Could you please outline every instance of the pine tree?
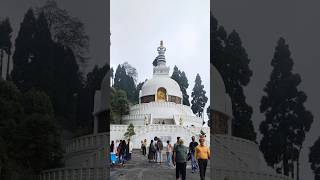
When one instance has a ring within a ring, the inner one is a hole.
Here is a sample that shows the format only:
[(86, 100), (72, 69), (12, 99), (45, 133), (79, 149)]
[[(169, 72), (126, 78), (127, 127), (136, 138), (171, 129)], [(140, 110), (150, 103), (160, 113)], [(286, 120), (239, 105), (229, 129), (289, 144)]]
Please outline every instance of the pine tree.
[(212, 123), (211, 118), (211, 113), (210, 104), (207, 108), (206, 112), (208, 117), (208, 122), (207, 123), (210, 128), (212, 124), (210, 123)]
[(30, 78), (29, 75), (28, 70), (30, 65), (28, 64), (33, 60), (34, 56), (34, 37), (36, 29), (36, 19), (35, 17), (32, 9), (29, 9), (25, 15), (22, 23), (21, 23), (19, 32), (17, 37), (15, 41), (15, 50), (13, 56), (13, 68), (11, 76), (13, 81), (20, 90), (25, 91), (30, 87), (29, 82), (26, 80)]
[(301, 82), (300, 75), (291, 73), (294, 65), (289, 48), (284, 39), (280, 38), (277, 43), (271, 65), (273, 68), (269, 81), (264, 89), (265, 94), (261, 100), (260, 111), (265, 114), (265, 120), (260, 125), (260, 131), (263, 136), (260, 143), (260, 147), (268, 164), (273, 167), (279, 163), (282, 163), (283, 171), (285, 175), (289, 176), (290, 172), (292, 177), (294, 176), (294, 169), (289, 167), (295, 167), (293, 162), (297, 162), (296, 169), (297, 173), (297, 177), (299, 177), (299, 161), (300, 153), (305, 137), (305, 133), (309, 131), (313, 120), (313, 117), (310, 111), (306, 110), (303, 104), (306, 102), (307, 98), (306, 94), (302, 91), (298, 90), (297, 87)]
[(139, 102), (139, 93), (142, 88), (142, 87), (144, 84), (144, 82), (140, 82), (139, 84), (138, 82), (135, 93), (135, 98), (133, 99), (137, 100), (134, 102), (137, 103)]
[(78, 63), (83, 66), (87, 65), (86, 64), (87, 56), (89, 49), (89, 38), (85, 32), (85, 26), (78, 18), (70, 16), (70, 14), (66, 10), (59, 8), (57, 2), (54, 0), (49, 0), (41, 7), (36, 9), (36, 12), (38, 15), (42, 13), (46, 18), (50, 32), (52, 36), (53, 41), (62, 45), (62, 46), (70, 48), (73, 52), (77, 62)]
[(72, 49), (61, 44), (53, 41), (51, 35), (48, 23), (44, 13), (39, 13), (38, 18), (34, 18), (33, 11), (29, 10), (26, 15), (24, 20), (20, 28), (19, 34), (16, 40), (16, 48), (13, 58), (14, 62), (14, 66), (12, 74), (12, 78), (22, 92), (25, 92), (32, 88), (35, 88), (45, 92), (51, 99), (57, 118), (63, 127), (66, 127), (70, 130), (74, 130), (76, 123), (76, 103), (80, 89), (83, 86), (82, 81), (82, 77), (74, 54)]
[(320, 139), (319, 137), (310, 149), (309, 157), (309, 161), (311, 164), (311, 169), (312, 169), (315, 176), (314, 180), (320, 180)]
[(226, 88), (226, 93), (230, 96), (232, 103), (233, 116), (232, 123), (232, 135), (238, 137), (254, 141), (256, 140), (256, 135), (251, 118), (253, 110), (251, 106), (246, 103), (246, 98), (243, 91), (243, 87), (248, 85), (252, 72), (249, 67), (250, 60), (247, 55), (246, 51), (242, 45), (241, 39), (236, 31), (231, 32), (228, 36), (223, 27), (218, 25), (217, 21), (213, 15), (211, 15), (210, 41), (211, 45), (210, 44), (213, 53), (210, 54), (211, 62), (217, 69), (221, 75), (224, 81)]
[(129, 112), (129, 103), (127, 99), (127, 97), (125, 91), (121, 90), (114, 89), (111, 94), (111, 109), (114, 122), (118, 124), (118, 123), (120, 124), (124, 123), (122, 121), (122, 117), (123, 115), (127, 115)]
[(191, 108), (194, 114), (195, 114), (200, 117), (201, 117), (204, 110), (205, 104), (207, 103), (208, 99), (205, 94), (206, 94), (206, 90), (205, 92), (204, 87), (202, 84), (201, 78), (199, 74), (198, 73), (195, 80), (195, 84), (191, 96), (193, 98), (191, 102), (192, 104)]
[(137, 76), (136, 70), (132, 66), (127, 63), (125, 63), (118, 66), (116, 70), (114, 82), (114, 86), (116, 89), (120, 89), (126, 92), (128, 100), (130, 101), (130, 103), (134, 104), (138, 102), (138, 99), (136, 99), (136, 87), (134, 78)]
[(190, 106), (189, 97), (189, 96), (186, 91), (189, 85), (188, 80), (184, 71), (181, 72), (178, 68), (179, 67), (175, 66), (171, 77), (173, 79), (179, 84), (180, 88), (181, 92), (182, 90), (183, 100), (183, 104), (189, 106)]
[(112, 82), (111, 80), (111, 85), (113, 88), (114, 84), (114, 71), (113, 67), (111, 67), (110, 71), (110, 75)]

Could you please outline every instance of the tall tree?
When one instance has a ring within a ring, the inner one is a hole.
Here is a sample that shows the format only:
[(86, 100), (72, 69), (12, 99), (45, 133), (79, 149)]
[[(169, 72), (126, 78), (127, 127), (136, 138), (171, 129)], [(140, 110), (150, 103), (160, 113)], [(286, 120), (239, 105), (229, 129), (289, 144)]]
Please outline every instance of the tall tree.
[(142, 87), (144, 84), (144, 82), (141, 82), (137, 84), (135, 95), (135, 100), (137, 100), (136, 103), (140, 102), (139, 101), (139, 93), (142, 88)]
[(257, 140), (256, 139), (256, 135), (251, 119), (252, 113), (253, 111), (251, 106), (246, 103), (246, 98), (243, 91), (243, 87), (247, 86), (249, 82), (252, 75), (252, 71), (250, 70), (249, 65), (250, 59), (249, 59), (245, 49), (242, 45), (240, 37), (236, 31), (231, 32), (228, 36), (223, 27), (218, 25), (218, 22), (213, 15), (211, 15), (210, 32), (210, 40), (212, 52), (210, 56), (211, 62), (217, 69), (221, 75), (224, 81), (226, 88), (226, 93), (228, 93), (231, 99), (232, 103), (233, 116), (232, 123), (232, 132), (233, 136), (239, 137), (253, 141)]
[(38, 18), (34, 18), (33, 11), (29, 10), (26, 15), (26, 17), (21, 25), (19, 34), (16, 40), (16, 49), (13, 57), (14, 63), (14, 67), (12, 72), (12, 76), (14, 81), (22, 92), (25, 92), (32, 88), (35, 88), (44, 92), (50, 96), (57, 118), (63, 127), (68, 127), (69, 130), (74, 129), (76, 121), (75, 119), (76, 107), (76, 103), (79, 91), (82, 86), (82, 77), (72, 49), (52, 40), (50, 31), (47, 20), (44, 13), (39, 14)]
[(68, 47), (74, 52), (77, 62), (84, 66), (86, 62), (89, 46), (89, 38), (85, 32), (85, 28), (84, 25), (78, 18), (70, 16), (70, 15), (66, 10), (59, 8), (57, 2), (54, 0), (48, 0), (44, 5), (36, 10), (37, 14), (43, 13), (46, 17), (52, 38), (54, 41), (59, 43), (66, 47)]
[(296, 162), (297, 173), (299, 173), (299, 159), (306, 132), (309, 132), (313, 119), (311, 112), (305, 109), (304, 104), (306, 102), (307, 98), (306, 94), (302, 91), (298, 90), (297, 86), (302, 82), (299, 74), (293, 74), (292, 71), (294, 62), (293, 62), (289, 48), (284, 38), (279, 38), (271, 64), (273, 68), (269, 81), (264, 89), (265, 94), (261, 100), (260, 111), (265, 114), (265, 120), (260, 125), (260, 130), (262, 137), (260, 144), (260, 147), (268, 164), (273, 167), (282, 161), (283, 172), (285, 175), (294, 177), (294, 162)]
[(77, 104), (76, 121), (77, 119), (76, 125), (82, 132), (77, 135), (82, 135), (92, 133), (93, 126), (93, 118), (92, 114), (94, 106), (94, 96), (96, 91), (101, 89), (101, 84), (108, 71), (108, 67), (109, 66), (105, 65), (102, 67), (95, 66), (92, 71), (87, 74), (87, 76), (85, 84), (80, 90), (79, 94), (78, 95)]
[(36, 179), (40, 171), (50, 168), (56, 168), (61, 165), (62, 151), (59, 134), (61, 133), (55, 122), (52, 105), (49, 98), (45, 93), (37, 91), (33, 89), (23, 94), (9, 81), (0, 80), (0, 142), (1, 144), (0, 151), (3, 151), (0, 155), (0, 178), (5, 180), (8, 179), (12, 179), (14, 174), (16, 179)]
[(137, 82), (138, 74), (136, 68), (131, 65), (127, 62), (124, 62), (122, 65), (126, 71), (126, 74), (131, 77), (132, 77), (135, 83)]
[(210, 104), (207, 108), (206, 112), (208, 117), (208, 122), (207, 123), (210, 128), (212, 124), (210, 123), (212, 123), (211, 118), (211, 114), (210, 110), (211, 112), (210, 106)]
[(187, 89), (189, 85), (188, 80), (184, 71), (180, 71), (177, 66), (175, 66), (172, 74), (171, 78), (175, 80), (179, 85), (183, 95), (183, 104), (189, 106), (190, 106), (189, 97), (189, 95), (187, 93)]
[(34, 58), (34, 44), (33, 46), (35, 32), (36, 30), (36, 19), (35, 17), (32, 9), (29, 9), (25, 15), (20, 27), (17, 38), (16, 37), (15, 44), (15, 50), (13, 56), (13, 69), (11, 73), (12, 79), (13, 81), (20, 90), (25, 91), (29, 85), (27, 79), (29, 79), (30, 74), (27, 72), (29, 68), (29, 62), (31, 62)]
[(310, 149), (309, 157), (309, 161), (311, 164), (311, 169), (312, 169), (315, 176), (314, 180), (320, 180), (320, 139), (319, 137)]
[(111, 67), (110, 71), (111, 83), (112, 88), (114, 85), (114, 71), (113, 67)]
[(192, 104), (191, 108), (194, 114), (195, 114), (200, 117), (202, 116), (202, 114), (204, 111), (205, 104), (207, 103), (208, 99), (205, 94), (206, 94), (206, 91), (204, 89), (204, 85), (202, 85), (201, 77), (198, 73), (195, 80), (195, 84), (194, 86), (192, 94), (191, 92), (191, 97), (193, 98), (191, 102)]
[(63, 151), (60, 142), (60, 131), (55, 121), (54, 116), (54, 111), (49, 97), (45, 93), (32, 89), (24, 94), (24, 98), (23, 102), (25, 110), (26, 117), (21, 122), (18, 127), (17, 140), (21, 143), (18, 147), (19, 150), (24, 149), (24, 151), (18, 151), (15, 153), (19, 153), (18, 159), (25, 164), (24, 166), (29, 168), (37, 176), (42, 170), (52, 168), (61, 167), (61, 160), (63, 156)]
[(121, 90), (113, 89), (111, 95), (111, 111), (113, 118), (113, 123), (120, 124), (122, 124), (122, 117), (123, 115), (127, 115), (129, 112), (129, 103), (127, 99), (125, 91)]
[(126, 92), (128, 100), (133, 104), (137, 103), (138, 99), (136, 99), (136, 88), (135, 81), (134, 79), (136, 75), (135, 71), (137, 70), (130, 65), (129, 65), (125, 62), (117, 67), (114, 80), (114, 86), (116, 89), (120, 89)]

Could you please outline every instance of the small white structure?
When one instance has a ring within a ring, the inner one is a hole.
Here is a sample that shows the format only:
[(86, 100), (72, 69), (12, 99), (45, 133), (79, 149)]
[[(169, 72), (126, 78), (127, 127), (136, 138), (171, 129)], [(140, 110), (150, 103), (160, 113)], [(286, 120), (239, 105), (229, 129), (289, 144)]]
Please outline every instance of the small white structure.
[[(127, 126), (132, 123), (134, 125), (136, 134), (131, 138), (134, 148), (140, 148), (140, 144), (141, 140), (147, 139), (148, 142), (156, 137), (160, 138), (164, 142), (168, 140), (174, 143), (178, 136), (185, 140), (186, 146), (191, 140), (192, 135), (196, 137), (200, 134), (201, 130), (209, 135), (210, 133), (209, 127), (204, 127), (202, 118), (196, 116), (192, 111), (190, 107), (182, 104), (183, 100), (183, 96), (178, 83), (169, 76), (169, 72), (170, 68), (166, 65), (165, 53), (166, 49), (161, 41), (160, 45), (157, 49), (158, 52), (153, 69), (153, 77), (144, 83), (139, 93), (139, 103), (130, 107), (130, 114), (122, 117), (123, 125), (110, 124), (110, 140), (113, 141), (124, 139), (124, 134), (127, 130)], [(210, 139), (208, 136), (207, 141), (209, 146)]]

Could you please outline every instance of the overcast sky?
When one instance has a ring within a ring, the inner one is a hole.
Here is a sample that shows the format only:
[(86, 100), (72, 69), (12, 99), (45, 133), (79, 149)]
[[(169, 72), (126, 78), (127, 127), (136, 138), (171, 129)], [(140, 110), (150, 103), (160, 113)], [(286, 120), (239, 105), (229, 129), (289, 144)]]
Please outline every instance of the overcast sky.
[[(191, 96), (191, 92), (194, 85), (194, 81), (197, 73), (199, 73), (202, 79), (208, 97), (210, 97), (210, 59), (210, 36), (209, 31), (210, 27), (209, 16), (210, 11), (209, 0), (194, 1), (194, 0), (135, 0), (111, 0), (110, 26), (111, 30), (111, 66), (116, 70), (117, 65), (126, 61), (137, 69), (139, 82), (152, 78), (153, 67), (152, 62), (158, 54), (157, 49), (160, 44), (160, 40), (164, 40), (164, 45), (167, 49), (165, 54), (167, 63), (170, 67), (170, 76), (175, 65), (181, 70), (185, 71), (189, 82), (188, 94)], [(209, 98), (207, 105), (210, 103)]]
[(278, 0), (260, 1), (244, 0), (240, 1), (236, 0), (214, 0), (211, 5), (214, 14), (218, 20), (229, 32), (235, 29), (240, 35), (251, 60), (250, 67), (253, 71), (253, 76), (249, 85), (245, 91), (247, 98), (249, 104), (253, 106), (254, 110), (253, 118), (257, 133), (260, 122), (265, 118), (259, 112), (260, 99), (263, 94), (263, 89), (269, 78), (270, 73), (272, 69), (270, 63), (273, 56), (275, 45), (280, 36), (284, 37), (289, 45), (294, 63), (294, 72), (301, 74), (302, 82), (298, 88), (304, 91), (309, 96), (305, 104), (306, 108), (312, 112), (314, 116), (314, 121), (310, 132), (307, 136), (301, 158), (301, 179), (311, 180), (314, 177), (311, 171), (308, 161), (309, 148), (320, 135), (320, 124), (319, 120), (320, 116), (319, 106), (320, 94), (320, 88), (318, 80), (319, 75), (320, 61), (319, 45), (320, 39), (320, 26), (319, 21), (320, 17), (320, 13), (319, 9), (320, 5), (319, 1), (315, 0), (300, 1), (296, 0)]

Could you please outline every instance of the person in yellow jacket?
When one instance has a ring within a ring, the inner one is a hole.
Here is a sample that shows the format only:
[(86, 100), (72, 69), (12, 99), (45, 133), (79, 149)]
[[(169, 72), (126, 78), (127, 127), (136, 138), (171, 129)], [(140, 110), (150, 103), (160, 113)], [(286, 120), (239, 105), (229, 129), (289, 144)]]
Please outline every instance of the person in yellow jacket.
[(199, 140), (200, 144), (195, 148), (195, 157), (198, 161), (198, 164), (200, 172), (200, 178), (201, 180), (205, 180), (206, 169), (207, 167), (208, 161), (210, 158), (210, 151), (209, 147), (205, 145), (205, 139), (202, 135)]

